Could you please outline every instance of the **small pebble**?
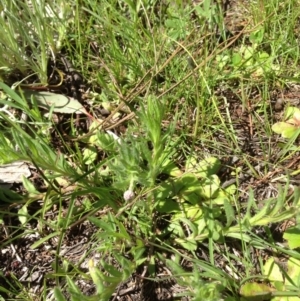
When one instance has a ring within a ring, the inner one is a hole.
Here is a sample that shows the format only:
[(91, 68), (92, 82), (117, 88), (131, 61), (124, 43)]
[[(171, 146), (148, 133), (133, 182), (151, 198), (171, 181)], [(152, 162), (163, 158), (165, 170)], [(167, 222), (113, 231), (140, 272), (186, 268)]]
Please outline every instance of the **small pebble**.
[(281, 111), (283, 109), (284, 105), (284, 99), (282, 98), (278, 98), (276, 101), (276, 102), (274, 107), (276, 111)]

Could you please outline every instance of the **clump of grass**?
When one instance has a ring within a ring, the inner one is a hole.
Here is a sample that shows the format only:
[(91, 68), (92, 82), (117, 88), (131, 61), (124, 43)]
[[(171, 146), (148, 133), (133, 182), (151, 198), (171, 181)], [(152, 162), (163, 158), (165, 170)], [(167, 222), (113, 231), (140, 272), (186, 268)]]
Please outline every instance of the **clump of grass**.
[(9, 72), (20, 71), (24, 77), (27, 75), (36, 75), (42, 85), (46, 85), (48, 80), (47, 66), (50, 59), (55, 59), (55, 57), (60, 50), (66, 38), (66, 29), (72, 17), (72, 9), (69, 4), (66, 4), (61, 1), (55, 1), (50, 3), (43, 1), (29, 1), (19, 2), (3, 1), (1, 10), (0, 24), (3, 34), (0, 43), (2, 73), (2, 77)]

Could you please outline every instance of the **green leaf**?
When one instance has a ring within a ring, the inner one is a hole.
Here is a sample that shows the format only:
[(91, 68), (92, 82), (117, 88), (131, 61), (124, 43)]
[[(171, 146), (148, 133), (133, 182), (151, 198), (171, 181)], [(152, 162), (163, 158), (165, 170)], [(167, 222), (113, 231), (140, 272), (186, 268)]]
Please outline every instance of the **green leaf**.
[(172, 222), (168, 225), (167, 229), (168, 233), (171, 233), (181, 237), (185, 236), (184, 235), (184, 231), (181, 224), (180, 223), (180, 219), (182, 216), (183, 215), (177, 216), (178, 215), (173, 215), (172, 220)]
[(106, 151), (112, 152), (116, 150), (116, 140), (110, 135), (106, 133), (100, 132), (102, 131), (97, 131), (95, 136), (98, 138), (94, 141), (94, 142), (97, 146)]
[(183, 275), (187, 272), (182, 268), (182, 266), (173, 260), (163, 258), (163, 260), (165, 260), (167, 267), (171, 270), (173, 275)]
[(109, 264), (102, 260), (101, 263), (102, 266), (105, 270), (107, 272), (112, 276), (116, 278), (119, 278), (119, 280), (116, 280), (120, 282), (122, 278), (123, 272), (118, 271), (114, 266)]
[(298, 119), (299, 119), (300, 109), (296, 107), (289, 106), (286, 110), (285, 113), (285, 120), (290, 119), (288, 118), (293, 118), (294, 116)]
[(275, 216), (269, 216), (269, 212), (270, 214), (271, 212), (270, 210), (267, 215), (262, 218), (258, 221), (257, 225), (262, 225), (260, 226), (266, 225), (270, 223), (276, 223), (281, 222), (285, 220), (288, 220), (294, 217), (297, 212), (292, 208), (289, 209), (281, 212)]
[(223, 227), (220, 222), (219, 222), (215, 220), (209, 230), (210, 230), (209, 236), (215, 241), (222, 242), (224, 242), (223, 231)]
[(221, 166), (221, 163), (219, 159), (214, 157), (209, 157), (199, 162), (197, 162), (197, 158), (193, 157), (190, 157), (187, 161), (186, 166), (186, 170), (192, 173), (197, 177), (202, 178), (208, 177), (218, 172)]
[(186, 173), (180, 178), (176, 181), (176, 187), (175, 187), (177, 191), (183, 190), (188, 191), (194, 191), (200, 188), (200, 181), (191, 173)]
[[(77, 300), (80, 301), (81, 299), (82, 294), (81, 294), (80, 290), (75, 283), (71, 278), (72, 277), (66, 276), (67, 283), (68, 289), (72, 296), (72, 301), (75, 300), (73, 301)], [(78, 295), (78, 298), (77, 296), (75, 295)], [(76, 296), (76, 299), (75, 297)]]
[(263, 275), (267, 276), (269, 281), (277, 281), (284, 282), (284, 280), (280, 266), (276, 263), (273, 257), (270, 257), (266, 262), (264, 265), (263, 271)]
[(285, 284), (289, 285), (298, 286), (300, 285), (300, 260), (294, 258), (290, 258), (287, 263), (288, 270), (287, 274), (289, 275), (286, 278)]
[(250, 33), (249, 40), (254, 44), (258, 44), (262, 42), (264, 37), (264, 30), (262, 27), (261, 29), (254, 31)]
[(189, 237), (185, 239), (179, 238), (177, 238), (174, 240), (184, 248), (189, 251), (194, 251), (196, 250), (198, 246), (197, 243), (193, 237)]
[(200, 194), (195, 191), (193, 192), (186, 192), (182, 195), (185, 201), (189, 202), (190, 204), (195, 205), (200, 204), (203, 199), (200, 195)]
[(22, 180), (24, 187), (29, 193), (29, 194), (36, 195), (40, 193), (36, 190), (34, 185), (24, 176), (22, 176)]
[(0, 186), (0, 198), (2, 202), (6, 202), (11, 203), (18, 202), (23, 200), (23, 197), (18, 193), (14, 192), (7, 188), (3, 187)]
[(25, 101), (20, 97), (20, 95), (15, 92), (16, 91), (12, 89), (8, 86), (2, 82), (0, 82), (0, 87), (8, 96), (14, 100), (21, 106), (23, 106)]
[[(132, 261), (126, 258), (119, 253), (115, 253), (114, 255), (116, 260), (118, 261), (121, 266), (123, 270), (122, 271), (122, 281), (127, 280), (125, 279), (129, 278), (132, 273), (136, 268), (137, 265), (136, 262), (132, 262)], [(138, 244), (141, 245), (141, 242)]]
[(165, 200), (176, 195), (176, 191), (173, 190), (175, 190), (177, 185), (176, 184), (172, 185), (172, 182), (166, 182), (168, 181), (161, 183), (160, 187), (153, 192), (157, 200), (158, 199), (163, 201), (161, 202), (167, 201)]
[(176, 181), (174, 187), (176, 190), (176, 194), (181, 196), (192, 204), (198, 204), (201, 200), (201, 195), (202, 187), (199, 180), (193, 174), (189, 173), (187, 173)]
[(228, 55), (219, 55), (221, 56), (217, 56), (216, 59), (218, 63), (219, 68), (223, 69), (224, 67), (228, 65), (228, 62), (230, 58)]
[(83, 160), (86, 165), (90, 165), (91, 164), (96, 160), (98, 153), (97, 148), (94, 146), (90, 145), (84, 149), (83, 154)]
[(226, 227), (229, 227), (236, 218), (235, 216), (235, 212), (232, 205), (228, 201), (227, 199), (224, 199), (224, 208), (226, 219)]
[(18, 218), (22, 225), (25, 225), (27, 222), (28, 218), (28, 214), (27, 205), (25, 205), (21, 207), (18, 211)]
[(234, 53), (232, 56), (232, 62), (233, 66), (238, 67), (242, 62), (242, 56), (238, 53)]
[(284, 122), (279, 122), (274, 124), (273, 123), (272, 129), (275, 133), (280, 134), (281, 134), (283, 138), (289, 138), (293, 137), (293, 136), (296, 132), (297, 131), (297, 127), (294, 125)]
[(268, 61), (266, 60), (270, 58), (269, 54), (265, 52), (259, 52), (258, 58), (258, 62), (261, 63)]
[(212, 175), (206, 178), (201, 181), (201, 193), (204, 197), (208, 199), (216, 197), (216, 193), (217, 193), (220, 187), (220, 180), (218, 176), (216, 175)]
[(174, 177), (178, 177), (182, 175), (182, 171), (178, 168), (174, 162), (169, 160), (165, 160), (162, 165), (163, 168), (162, 173), (164, 173)]
[(91, 258), (89, 261), (89, 271), (92, 278), (94, 284), (95, 284), (97, 291), (98, 294), (101, 294), (105, 288), (102, 278), (104, 278), (101, 276), (103, 276), (99, 269), (94, 266), (94, 262)]
[(130, 252), (133, 254), (134, 258), (133, 262), (137, 265), (135, 266), (139, 266), (147, 260), (147, 256), (145, 255), (146, 247), (145, 249), (144, 244), (141, 240), (137, 240), (137, 246), (132, 247)]
[(81, 105), (79, 101), (73, 98), (62, 95), (49, 92), (41, 91), (25, 91), (24, 94), (25, 98), (30, 102), (32, 102), (32, 97), (34, 97), (36, 101), (38, 106), (48, 111), (52, 110), (57, 113), (73, 114), (73, 113), (77, 114), (81, 113), (82, 114), (86, 114), (85, 108)]
[(172, 199), (160, 199), (155, 207), (158, 212), (165, 213), (177, 212), (180, 211), (180, 208), (178, 203)]
[(130, 240), (131, 242), (131, 237), (126, 230), (125, 226), (123, 225), (124, 224), (118, 221), (115, 221), (118, 226), (120, 235), (122, 235), (120, 236), (129, 242)]
[(66, 300), (63, 295), (59, 288), (55, 287), (54, 290), (54, 295), (57, 301), (66, 301)]
[(284, 239), (286, 239), (289, 247), (291, 249), (299, 248), (300, 246), (300, 230), (298, 226), (294, 227), (292, 227), (286, 230), (283, 236)]
[(182, 205), (184, 212), (185, 216), (192, 221), (197, 220), (202, 217), (202, 211), (199, 205), (191, 205), (188, 203), (187, 203), (182, 204)]
[[(147, 106), (145, 106), (142, 110), (139, 115), (141, 119), (141, 120), (146, 127), (147, 133), (149, 137), (153, 144), (153, 153), (159, 154), (159, 150), (162, 150), (162, 144), (161, 137), (162, 139), (161, 126), (161, 122), (164, 115), (164, 111), (165, 109), (161, 102), (155, 97), (150, 95), (147, 100)], [(154, 158), (152, 159), (156, 159), (158, 158)]]
[[(240, 295), (247, 298), (247, 300), (250, 296), (252, 301), (256, 301), (269, 300), (271, 296), (271, 294), (274, 289), (271, 288), (271, 287), (264, 283), (259, 283), (254, 282), (250, 283), (247, 283), (242, 285), (240, 289)], [(251, 298), (253, 297), (255, 297), (255, 298)]]
[(101, 229), (105, 230), (105, 232), (110, 232), (108, 233), (114, 232), (116, 231), (116, 227), (115, 224), (102, 219), (96, 218), (98, 217), (91, 216), (87, 218), (89, 219), (88, 220)]
[[(8, 289), (2, 286), (0, 286), (0, 292), (6, 293), (7, 295), (11, 295), (12, 292), (11, 289), (12, 288)], [(1, 274), (0, 274), (2, 278), (4, 277), (3, 273), (1, 270)], [(6, 285), (7, 287), (7, 284)]]
[(253, 216), (249, 219), (249, 225), (253, 226), (260, 225), (260, 220), (264, 218), (268, 213), (270, 209), (271, 203), (272, 205), (272, 200), (268, 200), (265, 204), (263, 208), (262, 208)]
[(246, 65), (248, 66), (252, 66), (253, 64), (253, 60), (251, 59), (253, 55), (255, 50), (254, 49), (254, 48), (249, 46), (245, 46), (243, 50), (244, 58), (245, 59), (247, 60)]
[(285, 112), (285, 122), (280, 122), (276, 123), (272, 126), (272, 130), (277, 134), (281, 134), (283, 138), (290, 138), (297, 134), (298, 135), (299, 134), (300, 124), (300, 109), (299, 109), (295, 107), (288, 107)]

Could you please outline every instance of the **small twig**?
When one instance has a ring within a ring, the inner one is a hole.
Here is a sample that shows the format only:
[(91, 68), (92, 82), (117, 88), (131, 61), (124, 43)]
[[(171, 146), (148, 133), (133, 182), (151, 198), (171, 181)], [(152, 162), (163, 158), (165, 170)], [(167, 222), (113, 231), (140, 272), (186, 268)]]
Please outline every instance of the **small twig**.
[[(16, 257), (19, 262), (22, 262), (22, 260), (18, 254), (17, 253), (15, 248), (11, 242), (10, 247), (12, 251), (11, 257), (17, 256)], [(9, 232), (6, 226), (3, 223), (3, 228), (5, 233), (8, 239), (9, 235)]]
[(249, 122), (250, 136), (252, 140), (253, 137), (253, 127), (252, 114), (251, 116), (252, 109), (250, 100), (249, 98), (247, 102), (248, 104), (248, 114)]
[(115, 297), (111, 300), (114, 301), (115, 301), (118, 296), (123, 296), (129, 293), (133, 292), (137, 290), (136, 286), (130, 287), (125, 289), (121, 289), (120, 290), (121, 286), (120, 284), (119, 286), (116, 293), (114, 293), (111, 295)]
[[(261, 179), (255, 182), (252, 186), (254, 185), (258, 185), (265, 182), (266, 181), (275, 175), (281, 172), (290, 168), (298, 161), (299, 161), (300, 157), (298, 156), (284, 168), (278, 168), (270, 172)], [(247, 191), (251, 184), (250, 184), (249, 184), (246, 189)]]
[(71, 73), (72, 72), (76, 72), (75, 68), (73, 66), (69, 60), (68, 60), (66, 56), (61, 56), (61, 60), (65, 67), (66, 71)]

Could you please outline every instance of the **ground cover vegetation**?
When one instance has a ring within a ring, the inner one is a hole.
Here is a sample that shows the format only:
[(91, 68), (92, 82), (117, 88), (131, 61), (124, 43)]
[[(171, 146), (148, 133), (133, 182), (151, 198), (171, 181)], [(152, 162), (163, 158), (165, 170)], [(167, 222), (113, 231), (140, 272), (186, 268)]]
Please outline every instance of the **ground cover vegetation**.
[(0, 265), (0, 300), (123, 300), (300, 300), (299, 155), (300, 112), (299, 59), (299, 0), (168, 1), (146, 0), (15, 1), (1, 0), (0, 5), (0, 201), (1, 242)]

